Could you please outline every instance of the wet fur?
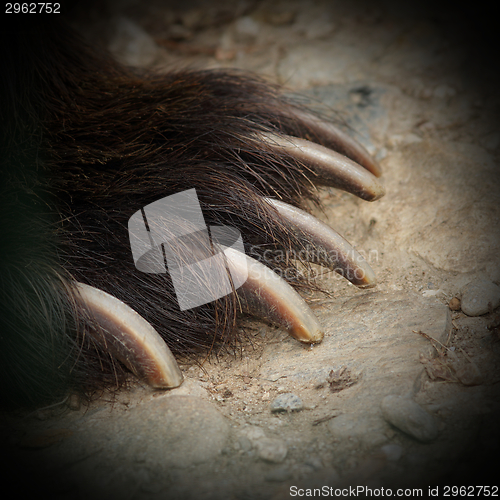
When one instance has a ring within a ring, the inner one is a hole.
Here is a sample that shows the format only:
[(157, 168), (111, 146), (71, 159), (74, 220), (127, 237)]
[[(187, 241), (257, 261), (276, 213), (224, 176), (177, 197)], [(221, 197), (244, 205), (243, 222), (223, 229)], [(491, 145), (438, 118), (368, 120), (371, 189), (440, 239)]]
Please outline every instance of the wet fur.
[(263, 195), (275, 196), (293, 204), (314, 196), (311, 173), (291, 158), (276, 156), (252, 135), (259, 131), (278, 131), (310, 138), (288, 115), (295, 105), (280, 96), (279, 90), (255, 77), (235, 71), (183, 71), (164, 75), (141, 73), (122, 67), (105, 54), (87, 45), (67, 26), (55, 21), (25, 30), (11, 29), (2, 34), (2, 64), (1, 89), (2, 156), (1, 177), (1, 335), (0, 358), (2, 401), (41, 404), (59, 398), (70, 390), (82, 389), (88, 393), (97, 387), (119, 385), (126, 377), (124, 369), (86, 335), (89, 327), (72, 300), (72, 279), (93, 285), (128, 303), (157, 329), (174, 353), (190, 355), (233, 343), (238, 308), (232, 295), (193, 310), (180, 312), (168, 276), (140, 273), (133, 264), (126, 224), (131, 215), (142, 207), (158, 199), (195, 186), (208, 224), (228, 224), (241, 230), (248, 251), (256, 252), (275, 244), (289, 249), (293, 238), (278, 221), (274, 212), (260, 200)]

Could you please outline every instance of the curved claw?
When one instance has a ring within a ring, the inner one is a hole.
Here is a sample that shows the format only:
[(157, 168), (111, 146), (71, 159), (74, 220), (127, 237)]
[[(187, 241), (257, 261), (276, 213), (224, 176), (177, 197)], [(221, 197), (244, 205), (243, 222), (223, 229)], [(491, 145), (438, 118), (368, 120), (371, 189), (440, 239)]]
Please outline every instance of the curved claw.
[(265, 198), (267, 202), (276, 209), (288, 226), (308, 249), (303, 257), (306, 261), (320, 264), (333, 270), (343, 276), (358, 287), (370, 287), (376, 285), (376, 278), (374, 272), (362, 256), (337, 232), (315, 217), (300, 209), (275, 199)]
[(374, 201), (380, 198), (385, 194), (385, 190), (374, 175), (358, 164), (348, 158), (325, 147), (307, 140), (295, 137), (261, 132), (258, 137), (279, 154), (286, 154), (301, 161), (309, 167), (316, 175), (314, 182), (319, 184), (344, 190), (368, 201)]
[(291, 336), (304, 343), (320, 343), (324, 335), (316, 318), (306, 303), (294, 289), (284, 280), (271, 270), (259, 262), (232, 248), (226, 248), (224, 252), (231, 275), (235, 281), (246, 273), (248, 277), (242, 286), (236, 290), (242, 311), (287, 328)]
[(165, 342), (151, 325), (135, 311), (123, 302), (109, 294), (94, 287), (81, 283), (76, 283), (76, 292), (75, 297), (79, 304), (89, 316), (99, 327), (99, 331), (102, 335), (92, 332), (88, 333), (115, 357), (123, 363), (138, 377), (145, 380), (151, 387), (164, 389), (177, 387), (183, 382), (183, 377), (175, 359)]
[(307, 112), (296, 110), (294, 113), (295, 117), (325, 144), (335, 150), (344, 155), (365, 168), (378, 178), (382, 175), (381, 167), (361, 144), (332, 123), (323, 120)]

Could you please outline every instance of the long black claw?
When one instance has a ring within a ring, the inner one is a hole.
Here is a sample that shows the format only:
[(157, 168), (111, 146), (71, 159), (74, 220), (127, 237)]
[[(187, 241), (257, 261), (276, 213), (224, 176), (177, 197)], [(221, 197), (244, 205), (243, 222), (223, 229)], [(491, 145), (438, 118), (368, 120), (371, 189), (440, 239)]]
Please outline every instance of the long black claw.
[(303, 125), (325, 145), (346, 156), (366, 169), (378, 178), (383, 174), (379, 164), (361, 144), (332, 123), (321, 119), (313, 114), (297, 110), (293, 113), (301, 123)]
[(241, 276), (246, 274), (247, 278), (243, 285), (236, 291), (241, 310), (257, 317), (286, 328), (291, 336), (304, 343), (320, 343), (324, 335), (317, 320), (307, 304), (293, 288), (283, 279), (270, 269), (257, 261), (232, 248), (227, 248), (223, 251), (227, 258), (228, 267), (234, 281), (241, 281)]
[(151, 386), (155, 388), (173, 388), (178, 386), (183, 382), (183, 377), (175, 359), (167, 345), (153, 327), (135, 311), (123, 302), (109, 294), (94, 287), (81, 283), (77, 283), (75, 296), (79, 304), (92, 324), (96, 325), (96, 331), (89, 331), (90, 335), (116, 358), (126, 366), (139, 378), (144, 380)]
[(300, 253), (300, 257), (306, 261), (319, 264), (329, 268), (343, 276), (356, 286), (363, 287), (370, 287), (376, 284), (375, 274), (363, 257), (337, 232), (315, 217), (300, 209), (275, 199), (267, 198), (265, 200), (278, 211), (287, 227), (298, 237), (300, 242), (304, 245), (305, 251)]
[(333, 187), (347, 191), (367, 201), (373, 201), (382, 197), (386, 192), (375, 176), (366, 169), (343, 155), (325, 147), (307, 140), (300, 138), (269, 133), (259, 133), (258, 138), (278, 154), (286, 154), (300, 161), (314, 173), (313, 182), (317, 184)]

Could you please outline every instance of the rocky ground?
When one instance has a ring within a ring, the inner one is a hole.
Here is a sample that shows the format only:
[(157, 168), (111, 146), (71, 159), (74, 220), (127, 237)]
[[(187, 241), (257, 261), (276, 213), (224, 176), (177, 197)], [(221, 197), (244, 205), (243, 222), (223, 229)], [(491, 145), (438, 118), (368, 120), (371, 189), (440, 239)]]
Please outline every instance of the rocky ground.
[(320, 191), (324, 209), (313, 212), (338, 230), (365, 255), (378, 276), (378, 287), (362, 291), (327, 272), (317, 278), (330, 294), (310, 293), (307, 298), (326, 331), (324, 342), (313, 347), (302, 346), (283, 331), (245, 318), (240, 325), (250, 341), (235, 355), (226, 354), (197, 365), (183, 365), (185, 383), (170, 392), (155, 392), (135, 382), (112, 398), (102, 398), (87, 405), (72, 397), (62, 404), (27, 415), (6, 415), (3, 426), (9, 436), (3, 440), (29, 476), (42, 470), (55, 498), (185, 499), (287, 499), (297, 488), (423, 488), (425, 494), (430, 485), (498, 485), (500, 389), (500, 292), (500, 204), (499, 183), (500, 135), (495, 118), (500, 109), (492, 74), (459, 24), (447, 23), (450, 14), (383, 3), (315, 2), (218, 2), (109, 2), (81, 18), (80, 26), (89, 37), (102, 41), (125, 63), (166, 70), (175, 67), (234, 67), (255, 71), (322, 105), (323, 111), (342, 118), (383, 165), (386, 197), (371, 204), (330, 188)]

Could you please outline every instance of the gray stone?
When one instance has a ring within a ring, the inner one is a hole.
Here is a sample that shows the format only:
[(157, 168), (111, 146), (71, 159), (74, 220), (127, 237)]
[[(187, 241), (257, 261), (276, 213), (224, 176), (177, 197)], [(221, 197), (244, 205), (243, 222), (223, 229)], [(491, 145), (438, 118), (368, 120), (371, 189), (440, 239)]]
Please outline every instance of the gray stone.
[(238, 40), (250, 42), (254, 40), (258, 36), (260, 29), (260, 25), (252, 17), (248, 16), (244, 16), (235, 21), (234, 27)]
[(264, 431), (261, 427), (255, 426), (246, 426), (241, 432), (241, 434), (245, 437), (251, 442), (254, 447), (255, 443), (260, 439), (266, 437)]
[(379, 446), (385, 443), (388, 439), (386, 434), (387, 426), (383, 420), (376, 416), (367, 415), (343, 414), (329, 421), (328, 427), (334, 438), (339, 441), (349, 442), (353, 444), (359, 444), (369, 448)]
[(381, 408), (385, 419), (400, 430), (420, 441), (425, 442), (430, 442), (437, 438), (438, 434), (438, 424), (435, 418), (428, 413), (412, 400), (404, 397), (393, 395), (388, 395), (382, 400)]
[(488, 280), (482, 279), (476, 279), (466, 286), (462, 293), (461, 308), (463, 312), (469, 316), (479, 316), (487, 313), (491, 310), (496, 309), (500, 304), (500, 287)]
[(256, 446), (258, 453), (259, 457), (263, 460), (274, 463), (279, 463), (283, 462), (286, 457), (288, 450), (286, 443), (282, 440), (277, 438), (261, 438), (256, 442)]
[(324, 465), (320, 457), (316, 456), (311, 456), (304, 462), (306, 466), (308, 466), (315, 470), (319, 470), (323, 468), (325, 466)]
[(240, 436), (237, 442), (238, 446), (238, 449), (242, 451), (243, 452), (249, 452), (252, 448), (252, 444), (250, 440), (245, 436)]
[(287, 393), (279, 395), (271, 404), (270, 407), (272, 413), (281, 412), (285, 412), (298, 411), (302, 410), (304, 406), (302, 401), (299, 397), (292, 393)]
[(282, 440), (277, 438), (267, 438), (263, 429), (257, 426), (249, 426), (241, 430), (241, 435), (239, 441), (241, 446), (241, 442), (243, 437), (243, 444), (245, 439), (251, 443), (252, 447), (256, 449), (259, 458), (268, 462), (277, 463), (283, 462), (287, 454), (288, 450), (286, 443)]
[(115, 35), (108, 47), (115, 57), (122, 63), (134, 66), (147, 66), (153, 63), (157, 55), (158, 47), (151, 36), (141, 27), (137, 24), (125, 17), (118, 17), (115, 21)]

